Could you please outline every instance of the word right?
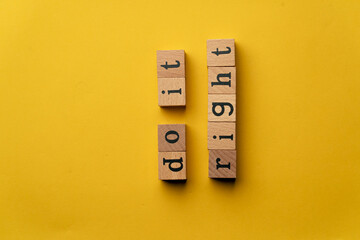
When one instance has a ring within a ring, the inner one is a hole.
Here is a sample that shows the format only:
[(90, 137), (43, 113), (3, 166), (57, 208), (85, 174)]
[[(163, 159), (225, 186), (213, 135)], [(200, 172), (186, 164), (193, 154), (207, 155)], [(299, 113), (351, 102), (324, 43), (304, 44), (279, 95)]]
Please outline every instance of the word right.
[(236, 78), (235, 55), (235, 46), (234, 39), (220, 39), (216, 40), (207, 40), (207, 55), (208, 77), (208, 138), (209, 160), (209, 178), (236, 178), (236, 102)]

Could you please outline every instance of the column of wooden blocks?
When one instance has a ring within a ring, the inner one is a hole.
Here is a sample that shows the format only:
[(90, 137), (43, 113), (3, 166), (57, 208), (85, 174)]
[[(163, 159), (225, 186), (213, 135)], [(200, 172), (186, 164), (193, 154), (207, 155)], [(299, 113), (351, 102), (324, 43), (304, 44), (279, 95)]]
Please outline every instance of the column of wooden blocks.
[(209, 160), (209, 178), (236, 178), (236, 91), (236, 78), (235, 55), (235, 48), (234, 39), (221, 39), (217, 40), (207, 40), (207, 47), (208, 82), (208, 138)]
[(186, 106), (185, 76), (185, 54), (184, 50), (157, 50), (157, 66), (158, 88), (158, 105), (162, 107), (173, 106)]
[(186, 180), (186, 133), (185, 124), (166, 124), (162, 125), (158, 125), (158, 164), (159, 180)]

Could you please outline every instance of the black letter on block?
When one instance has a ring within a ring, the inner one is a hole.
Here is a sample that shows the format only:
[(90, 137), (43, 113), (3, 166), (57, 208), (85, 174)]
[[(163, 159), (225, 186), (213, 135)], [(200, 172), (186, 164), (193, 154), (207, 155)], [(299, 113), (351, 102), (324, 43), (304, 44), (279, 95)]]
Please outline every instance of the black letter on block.
[[(231, 72), (227, 73), (219, 74), (217, 76), (217, 82), (211, 82), (211, 86), (213, 87), (215, 85), (229, 85), (227, 86), (231, 87)], [(229, 78), (229, 81), (225, 82), (223, 82), (219, 79), (222, 77), (226, 77)]]
[(230, 169), (230, 162), (227, 164), (222, 164), (218, 163), (222, 160), (219, 158), (217, 158), (216, 160), (217, 166), (216, 164), (216, 169), (222, 168), (226, 168)]
[[(215, 116), (219, 116), (223, 115), (225, 110), (225, 106), (228, 106), (230, 108), (229, 115), (230, 116), (233, 112), (234, 109), (233, 108), (232, 104), (231, 104), (227, 102), (213, 102), (212, 105), (212, 111)], [(216, 112), (216, 110), (215, 110), (217, 106), (220, 106), (221, 107), (221, 111), (220, 112)]]
[[(178, 132), (172, 130), (168, 131), (165, 135), (165, 140), (169, 143), (175, 143), (179, 140), (179, 136)], [(172, 134), (176, 135), (176, 138), (174, 139), (168, 139), (169, 134), (170, 135)]]
[(227, 136), (226, 135), (220, 136), (219, 135), (219, 140), (225, 139), (229, 139), (233, 140), (233, 134)]
[(164, 65), (159, 65), (162, 67), (166, 69), (167, 70), (170, 68), (176, 68), (180, 67), (180, 62), (177, 60), (175, 60), (176, 64), (171, 65), (166, 61)]
[(170, 95), (172, 93), (179, 93), (181, 96), (182, 93), (181, 88), (178, 90), (168, 90), (168, 95)]
[[(167, 159), (163, 158), (163, 165), (166, 165), (164, 164), (169, 163), (169, 169), (174, 172), (177, 172), (183, 169), (183, 162), (182, 164), (183, 160), (181, 156), (180, 159)], [(175, 168), (172, 167), (173, 162), (174, 163), (179, 163), (180, 165), (179, 167)]]
[(228, 49), (224, 51), (219, 51), (219, 50), (217, 47), (216, 51), (215, 51), (210, 52), (218, 56), (222, 54), (230, 54), (231, 52), (231, 48), (229, 47), (225, 47)]

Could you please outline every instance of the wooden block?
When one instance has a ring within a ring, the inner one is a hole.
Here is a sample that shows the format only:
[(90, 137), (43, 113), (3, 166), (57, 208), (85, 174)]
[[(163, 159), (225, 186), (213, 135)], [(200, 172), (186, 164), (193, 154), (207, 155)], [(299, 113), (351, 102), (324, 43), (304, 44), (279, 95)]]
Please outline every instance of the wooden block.
[(208, 149), (236, 149), (236, 123), (234, 122), (208, 122)]
[(185, 78), (159, 78), (158, 81), (158, 102), (159, 106), (185, 106), (186, 104)]
[(236, 68), (234, 67), (209, 67), (208, 70), (208, 93), (211, 94), (235, 94), (236, 92)]
[(210, 121), (231, 122), (236, 121), (236, 95), (234, 94), (221, 95), (219, 94), (209, 94), (208, 97), (208, 121)]
[(235, 46), (234, 39), (213, 39), (211, 40), (207, 40), (207, 65), (210, 66), (235, 66)]
[(186, 152), (159, 152), (158, 155), (158, 167), (159, 179), (162, 180), (185, 180), (186, 178)]
[(236, 178), (236, 150), (209, 150), (209, 178)]
[(157, 77), (160, 78), (185, 78), (185, 54), (184, 50), (158, 50), (157, 53)]
[(179, 152), (186, 151), (186, 139), (185, 124), (159, 124), (158, 127), (158, 151), (161, 152)]

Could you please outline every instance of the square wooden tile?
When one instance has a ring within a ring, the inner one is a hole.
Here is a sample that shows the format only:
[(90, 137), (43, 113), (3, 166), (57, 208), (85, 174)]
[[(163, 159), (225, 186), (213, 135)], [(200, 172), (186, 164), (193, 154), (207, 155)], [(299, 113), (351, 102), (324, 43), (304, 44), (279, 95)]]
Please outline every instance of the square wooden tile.
[(208, 149), (236, 149), (236, 123), (234, 122), (208, 122)]
[(234, 67), (208, 67), (208, 93), (211, 94), (235, 94), (236, 92), (236, 68)]
[(179, 152), (186, 151), (186, 139), (185, 124), (159, 124), (158, 127), (158, 151), (161, 152)]
[(159, 179), (162, 180), (185, 180), (186, 178), (186, 152), (158, 152), (158, 169)]
[(159, 78), (158, 81), (158, 102), (159, 106), (185, 106), (186, 104), (185, 78)]
[(209, 121), (231, 122), (236, 121), (236, 95), (234, 94), (225, 94), (227, 95), (219, 94), (209, 94), (208, 97), (208, 121)]
[(185, 54), (184, 50), (158, 50), (157, 53), (157, 77), (160, 78), (185, 78)]
[(207, 40), (207, 65), (210, 66), (235, 66), (235, 44), (234, 39), (210, 39), (212, 40)]
[(212, 178), (236, 178), (236, 157), (237, 153), (236, 150), (209, 150), (209, 177)]

